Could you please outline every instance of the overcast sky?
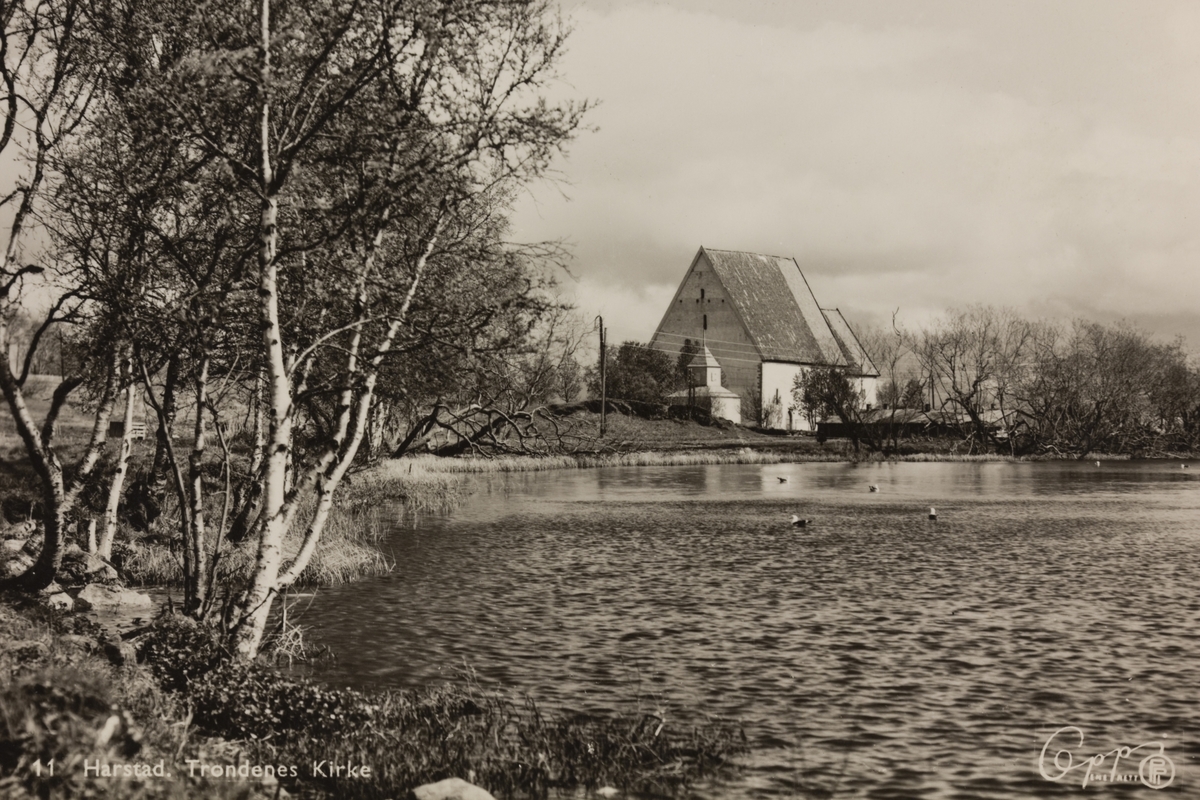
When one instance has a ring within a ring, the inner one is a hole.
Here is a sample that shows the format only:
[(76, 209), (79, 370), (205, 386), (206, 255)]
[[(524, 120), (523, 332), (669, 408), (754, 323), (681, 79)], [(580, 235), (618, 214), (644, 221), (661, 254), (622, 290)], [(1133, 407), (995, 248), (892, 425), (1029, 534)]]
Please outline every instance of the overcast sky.
[(600, 101), (589, 121), (599, 130), (581, 135), (559, 166), (565, 185), (537, 187), (516, 209), (514, 238), (525, 241), (563, 238), (573, 245), (575, 280), (563, 279), (564, 288), (588, 317), (603, 313), (614, 341), (649, 339), (699, 245), (796, 257), (822, 306), (837, 306), (859, 325), (885, 322), (898, 307), (901, 321), (917, 326), (950, 308), (977, 302), (1011, 306), (1031, 316), (1130, 320), (1164, 337), (1181, 333), (1200, 348), (1200, 2), (1044, 2), (989, 2), (674, 0), (564, 0), (574, 31), (562, 69), (568, 93)]

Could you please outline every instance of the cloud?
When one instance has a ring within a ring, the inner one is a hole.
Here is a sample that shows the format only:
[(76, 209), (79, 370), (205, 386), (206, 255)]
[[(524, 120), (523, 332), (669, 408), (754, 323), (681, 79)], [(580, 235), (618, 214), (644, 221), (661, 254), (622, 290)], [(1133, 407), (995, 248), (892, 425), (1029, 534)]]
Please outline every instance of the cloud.
[[(605, 325), (609, 332), (609, 341), (615, 345), (627, 340), (648, 341), (669, 305), (676, 290), (677, 284), (658, 283), (634, 287), (615, 285), (605, 281), (590, 279), (582, 279), (577, 283), (566, 285), (564, 295), (575, 304), (582, 316), (589, 320), (598, 315), (603, 317)], [(680, 270), (680, 278), (686, 268), (686, 264)]]
[(646, 300), (678, 282), (699, 244), (796, 256), (826, 302), (885, 319), (897, 305), (916, 314), (974, 302), (1004, 303), (1025, 310), (1161, 316), (1169, 333), (1187, 318), (1200, 340), (1197, 281), (1191, 277), (1200, 235), (1191, 217), (1200, 200), (1200, 61), (1183, 30), (1200, 34), (1200, 14), (1186, 4), (1058, 3), (1050, 14), (1037, 4), (877, 3), (736, 5), (709, 0), (690, 3), (619, 2), (575, 7), (575, 34), (563, 69), (575, 93), (602, 100), (593, 120), (600, 131), (581, 136), (561, 168), (570, 179), (566, 201), (544, 190), (518, 208), (516, 231), (523, 238), (567, 237), (576, 244), (577, 270), (593, 292)]

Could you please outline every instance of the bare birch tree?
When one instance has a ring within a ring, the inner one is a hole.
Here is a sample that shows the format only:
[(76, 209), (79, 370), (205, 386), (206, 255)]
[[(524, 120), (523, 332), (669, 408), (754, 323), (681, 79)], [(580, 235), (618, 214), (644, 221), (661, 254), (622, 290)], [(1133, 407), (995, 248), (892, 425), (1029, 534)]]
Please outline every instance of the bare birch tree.
[(1009, 309), (1000, 309), (984, 306), (973, 306), (963, 310), (952, 311), (946, 319), (923, 331), (916, 352), (924, 372), (930, 376), (934, 392), (942, 398), (941, 407), (964, 419), (971, 450), (996, 443), (997, 432), (1005, 427), (1010, 417), (1008, 406), (1019, 369), (1027, 357), (1030, 338), (1029, 324)]
[(25, 388), (35, 353), (47, 329), (77, 302), (72, 293), (63, 291), (34, 333), (22, 364), (9, 363), (13, 324), (27, 302), (31, 280), (47, 271), (39, 262), (35, 220), (43, 198), (50, 186), (50, 162), (57, 150), (89, 116), (104, 70), (95, 58), (89, 4), (83, 0), (51, 0), (36, 3), (10, 2), (0, 7), (4, 28), (0, 46), (0, 82), (3, 86), (0, 101), (0, 157), (20, 166), (14, 185), (0, 199), (0, 208), (6, 212), (7, 229), (0, 269), (0, 387), (40, 485), (45, 508), (43, 544), (36, 562), (13, 582), (20, 586), (36, 590), (51, 585), (61, 564), (63, 540), (69, 514), (79, 494), (99, 462), (119, 384), (119, 357), (114, 353), (102, 369), (103, 381), (89, 443), (69, 479), (54, 440), (58, 417), (71, 393), (83, 383), (84, 375), (62, 376), (44, 421), (37, 425), (26, 401)]
[[(193, 10), (141, 4), (123, 18), (143, 20), (122, 42), (132, 50), (124, 63), (139, 64), (142, 102), (185, 151), (234, 180), (232, 207), (256, 206), (254, 225), (239, 211), (239, 221), (258, 241), (245, 281), (232, 280), (218, 296), (236, 305), (235, 316), (257, 318), (257, 342), (245, 356), (245, 376), (261, 376), (264, 443), (234, 525), (257, 540), (257, 559), (230, 623), (243, 656), (256, 652), (273, 597), (302, 574), (321, 538), (338, 486), (357, 456), (374, 405), (380, 368), (396, 346), (422, 337), (412, 329), (413, 310), (454, 286), (428, 287), (429, 277), (451, 262), (466, 263), (478, 241), (494, 247), (504, 204), (512, 189), (546, 173), (551, 159), (578, 129), (584, 106), (548, 104), (542, 97), (566, 38), (545, 2), (400, 2), (396, 0), (330, 0), (308, 5), (261, 1), (252, 8), (230, 2)], [(203, 346), (185, 356), (194, 384), (195, 428), (187, 481), (176, 468), (175, 484), (187, 498), (186, 581), (204, 574), (204, 484), (196, 478), (205, 452), (204, 387), (216, 342), (199, 337)], [(316, 437), (306, 413), (316, 395), (336, 398)], [(189, 588), (189, 611), (201, 613), (203, 589)], [(296, 529), (301, 534), (290, 559), (284, 562), (285, 539)], [(170, 22), (186, 34), (146, 35)], [(165, 396), (156, 405), (160, 418), (169, 416)], [(481, 239), (475, 229), (482, 218), (490, 233)], [(207, 310), (196, 318), (232, 317)]]

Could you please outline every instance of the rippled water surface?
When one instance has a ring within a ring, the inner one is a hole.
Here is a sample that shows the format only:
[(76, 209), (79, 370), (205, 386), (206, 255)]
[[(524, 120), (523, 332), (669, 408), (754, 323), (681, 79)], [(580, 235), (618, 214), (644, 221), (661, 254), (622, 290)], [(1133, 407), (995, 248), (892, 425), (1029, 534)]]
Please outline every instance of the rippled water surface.
[[(547, 706), (594, 711), (621, 706), (637, 698), (687, 720), (709, 713), (741, 721), (754, 750), (734, 782), (702, 790), (709, 797), (1017, 798), (1035, 796), (1145, 796), (1153, 791), (1139, 782), (1082, 784), (1083, 769), (1054, 784), (1039, 775), (1038, 758), (1047, 739), (1061, 726), (1078, 725), (1086, 738), (1062, 734), (1055, 742), (1079, 758), (1160, 740), (1177, 772), (1166, 792), (1200, 798), (1200, 557), (1200, 465), (1185, 471), (1178, 462), (1054, 463), (819, 464), (601, 469), (481, 477), (469, 502), (452, 515), (397, 528), (389, 542), (398, 567), (391, 575), (320, 593), (304, 617), (314, 636), (340, 653), (328, 679), (355, 685), (418, 686), (450, 677), (465, 661), (486, 680), (531, 693)], [(1143, 749), (1120, 763), (1118, 773), (1136, 775)], [(813, 520), (803, 531), (787, 524), (792, 513)]]

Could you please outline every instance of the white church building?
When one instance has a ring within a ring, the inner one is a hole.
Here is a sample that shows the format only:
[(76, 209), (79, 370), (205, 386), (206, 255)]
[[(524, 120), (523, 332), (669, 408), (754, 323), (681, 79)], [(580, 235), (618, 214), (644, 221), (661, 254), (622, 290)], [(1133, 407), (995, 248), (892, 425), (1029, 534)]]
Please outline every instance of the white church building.
[(796, 376), (813, 367), (840, 367), (856, 382), (870, 407), (875, 405), (879, 372), (838, 308), (821, 308), (794, 258), (700, 247), (649, 344), (653, 349), (678, 354), (688, 342), (705, 349), (705, 360), (714, 359), (723, 374), (722, 387), (746, 399), (760, 401), (763, 426), (801, 431), (811, 428), (801, 413), (793, 409), (792, 390)]

